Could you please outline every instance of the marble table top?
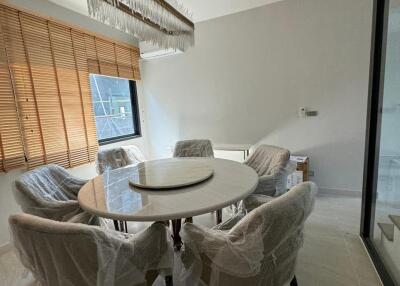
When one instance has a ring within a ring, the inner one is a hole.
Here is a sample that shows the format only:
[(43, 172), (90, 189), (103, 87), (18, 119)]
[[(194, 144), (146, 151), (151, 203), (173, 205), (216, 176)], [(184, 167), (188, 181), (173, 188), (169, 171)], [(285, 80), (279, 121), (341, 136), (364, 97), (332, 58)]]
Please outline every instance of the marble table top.
[(213, 175), (213, 169), (211, 165), (204, 162), (200, 162), (199, 160), (155, 160), (151, 161), (148, 161), (137, 164), (132, 170), (132, 174), (128, 181), (132, 186), (147, 189), (163, 189), (176, 188), (195, 184), (204, 181)]
[(197, 184), (174, 189), (167, 189), (153, 190), (138, 188), (130, 185), (129, 181), (134, 173), (135, 165), (106, 172), (102, 175), (96, 177), (84, 185), (79, 192), (78, 199), (80, 206), (90, 213), (106, 218), (124, 221), (158, 221), (185, 218), (203, 214), (223, 208), (242, 199), (255, 190), (258, 183), (258, 177), (255, 171), (246, 165), (233, 161), (221, 159), (207, 158), (175, 158), (171, 159), (163, 159), (172, 162), (178, 162), (193, 161), (202, 162), (212, 167), (214, 172), (212, 177)]

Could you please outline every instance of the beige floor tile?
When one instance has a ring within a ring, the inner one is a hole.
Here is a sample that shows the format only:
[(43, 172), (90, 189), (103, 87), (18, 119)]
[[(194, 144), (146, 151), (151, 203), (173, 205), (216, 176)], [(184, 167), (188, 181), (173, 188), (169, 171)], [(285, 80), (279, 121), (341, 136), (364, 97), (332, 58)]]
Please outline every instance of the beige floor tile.
[(317, 261), (315, 262), (299, 261), (297, 268), (296, 273), (298, 280), (298, 285), (317, 286), (357, 286), (358, 282), (356, 278), (347, 276), (342, 273), (338, 273), (327, 267), (322, 267)]

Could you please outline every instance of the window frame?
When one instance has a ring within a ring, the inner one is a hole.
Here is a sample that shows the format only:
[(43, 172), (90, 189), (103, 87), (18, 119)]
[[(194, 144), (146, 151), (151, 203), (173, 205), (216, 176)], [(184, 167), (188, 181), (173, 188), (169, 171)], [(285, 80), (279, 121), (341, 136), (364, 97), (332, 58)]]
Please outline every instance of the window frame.
[[(128, 140), (142, 137), (141, 127), (140, 120), (139, 107), (138, 100), (136, 83), (134, 80), (118, 77), (115, 78), (127, 80), (129, 84), (130, 97), (131, 101), (132, 117), (135, 133), (132, 133), (120, 136), (112, 137), (105, 139), (98, 139), (98, 143), (100, 147), (101, 146), (114, 143)], [(96, 128), (97, 128), (96, 115), (94, 111), (93, 112), (95, 119)], [(92, 73), (89, 75), (96, 75), (103, 76), (105, 75)], [(92, 89), (91, 92), (92, 94)], [(92, 95), (93, 98), (93, 94)]]

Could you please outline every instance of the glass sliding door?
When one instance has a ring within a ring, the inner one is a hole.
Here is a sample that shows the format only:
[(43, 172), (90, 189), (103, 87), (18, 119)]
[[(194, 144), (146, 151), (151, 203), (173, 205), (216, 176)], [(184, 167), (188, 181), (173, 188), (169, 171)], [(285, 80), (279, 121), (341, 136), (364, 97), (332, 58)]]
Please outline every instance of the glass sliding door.
[(373, 41), (373, 57), (371, 65), (371, 75), (368, 122), (367, 129), (365, 174), (364, 179), (362, 234), (367, 247), (372, 255), (375, 264), (385, 285), (400, 285), (400, 0), (391, 0), (389, 1), (376, 1), (375, 8), (375, 26)]

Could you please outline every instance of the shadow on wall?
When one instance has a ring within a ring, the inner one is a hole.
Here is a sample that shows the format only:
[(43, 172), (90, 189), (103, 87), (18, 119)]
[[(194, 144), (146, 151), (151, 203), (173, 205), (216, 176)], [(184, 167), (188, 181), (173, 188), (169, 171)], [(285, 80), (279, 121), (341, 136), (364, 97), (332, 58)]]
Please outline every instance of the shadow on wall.
[[(159, 158), (171, 156), (171, 149), (177, 140), (197, 138), (207, 138), (216, 143), (247, 143), (256, 145), (263, 144), (277, 145), (291, 150), (292, 154), (309, 155), (312, 169), (316, 175), (313, 179), (323, 188), (346, 190), (361, 190), (362, 180), (364, 145), (364, 116), (363, 109), (355, 111), (352, 106), (352, 100), (360, 100), (360, 97), (350, 100), (348, 105), (344, 105), (340, 99), (327, 98), (323, 96), (315, 98), (312, 105), (319, 113), (318, 117), (298, 118), (295, 102), (285, 109), (283, 105), (268, 106), (268, 98), (262, 98), (258, 103), (250, 102), (239, 105), (244, 111), (239, 113), (236, 109), (217, 107), (208, 108), (214, 103), (208, 96), (210, 102), (204, 105), (196, 104), (198, 99), (194, 98), (189, 103), (187, 99), (180, 101), (166, 100), (158, 93), (152, 93), (148, 87), (146, 94), (148, 114), (153, 115), (148, 118), (148, 127), (151, 132), (150, 142), (153, 158)], [(340, 114), (357, 116), (357, 120), (349, 121)], [(354, 87), (344, 90), (335, 90), (335, 93), (348, 94)], [(265, 112), (251, 112), (255, 107), (259, 108), (260, 104)]]
[[(210, 139), (214, 143), (237, 143), (256, 144), (260, 139), (260, 134), (268, 134), (277, 133), (281, 130), (285, 130), (296, 123), (297, 119), (296, 109), (290, 110), (279, 107), (272, 111), (267, 113), (263, 112), (254, 112), (253, 108), (258, 105), (253, 103), (241, 104), (242, 112), (214, 105), (212, 101), (206, 105), (196, 104), (193, 99), (190, 103), (167, 101), (159, 94), (154, 94), (148, 89), (145, 91), (147, 114), (151, 115), (147, 119), (147, 126), (151, 133), (151, 138), (149, 143), (153, 158), (159, 158), (169, 156), (170, 148), (174, 146), (176, 141), (185, 139), (202, 138)], [(261, 105), (265, 107), (265, 101)], [(213, 107), (207, 105), (209, 104), (213, 105)]]
[(258, 142), (256, 145), (263, 144), (267, 144), (281, 146), (290, 150), (292, 155), (302, 155), (310, 157), (310, 170), (315, 171), (315, 176), (310, 178), (310, 180), (316, 182), (320, 188), (329, 190), (350, 191), (361, 191), (363, 174), (363, 160), (360, 160), (364, 153), (364, 146), (359, 144), (359, 140), (354, 139), (340, 141), (311, 143), (312, 142), (292, 142), (289, 140), (280, 141), (275, 138), (267, 136)]

